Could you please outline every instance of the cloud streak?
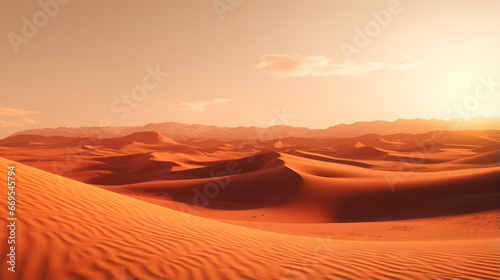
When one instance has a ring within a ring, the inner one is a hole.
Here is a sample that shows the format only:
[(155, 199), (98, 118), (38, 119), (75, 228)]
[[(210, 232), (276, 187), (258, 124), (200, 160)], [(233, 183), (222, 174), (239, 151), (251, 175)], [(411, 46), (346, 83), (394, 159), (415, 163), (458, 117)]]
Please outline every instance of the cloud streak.
[(315, 76), (320, 77), (340, 75), (351, 75), (371, 72), (384, 69), (401, 70), (412, 68), (418, 66), (421, 62), (410, 56), (405, 56), (395, 62), (344, 63), (340, 64), (333, 63), (330, 58), (322, 56), (283, 55), (265, 55), (261, 57), (260, 61), (255, 68), (263, 72), (273, 76), (284, 77), (296, 77)]
[(8, 122), (0, 120), (0, 127), (21, 127), (25, 125), (23, 123), (13, 122)]
[(229, 102), (233, 100), (232, 99), (226, 98), (222, 98), (218, 97), (210, 101), (187, 102), (183, 102), (176, 104), (170, 103), (168, 104), (158, 103), (158, 105), (166, 105), (164, 106), (175, 108), (176, 111), (187, 111), (200, 112), (205, 111), (207, 110), (209, 106), (216, 104), (224, 104)]
[(25, 124), (36, 124), (36, 121), (32, 119), (24, 118), (23, 121)]
[(16, 109), (3, 107), (0, 107), (0, 115), (5, 116), (17, 116), (35, 114), (41, 114), (41, 112), (33, 111), (29, 111)]

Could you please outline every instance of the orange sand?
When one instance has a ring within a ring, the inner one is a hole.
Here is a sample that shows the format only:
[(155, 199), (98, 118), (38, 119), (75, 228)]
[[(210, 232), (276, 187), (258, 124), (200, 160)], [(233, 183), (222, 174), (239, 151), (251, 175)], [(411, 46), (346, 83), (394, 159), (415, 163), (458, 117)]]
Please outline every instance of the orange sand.
[[(455, 131), (442, 134), (430, 133), (417, 135), (399, 134), (384, 136), (374, 135), (337, 139), (310, 139), (288, 138), (266, 141), (240, 140), (192, 139), (174, 141), (152, 132), (144, 132), (118, 138), (17, 136), (0, 140), (0, 181), (5, 187), (7, 164), (16, 163), (18, 217), (16, 274), (7, 270), (6, 256), (8, 249), (4, 231), (0, 247), (3, 260), (0, 269), (0, 279), (485, 279), (500, 279), (500, 253), (499, 200), (500, 165), (498, 157), (500, 131)], [(0, 194), (2, 218), (7, 216), (6, 191)]]

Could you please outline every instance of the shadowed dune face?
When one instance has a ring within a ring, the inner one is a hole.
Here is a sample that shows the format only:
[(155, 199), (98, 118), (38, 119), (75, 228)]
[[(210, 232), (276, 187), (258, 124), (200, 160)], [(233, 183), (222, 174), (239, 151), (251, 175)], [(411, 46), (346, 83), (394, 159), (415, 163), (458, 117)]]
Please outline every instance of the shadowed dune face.
[(167, 161), (158, 161), (152, 160), (153, 156), (149, 153), (143, 153), (139, 154), (106, 157), (93, 159), (97, 163), (86, 166), (79, 170), (96, 170), (109, 172), (109, 174), (87, 180), (88, 183), (101, 184), (105, 185), (107, 183), (113, 182), (113, 184), (123, 184), (140, 182), (144, 181), (145, 176), (161, 176), (161, 174), (170, 172), (173, 166), (180, 166), (176, 163)]
[(389, 154), (376, 148), (369, 146), (359, 146), (353, 145), (355, 146), (349, 146), (338, 149), (339, 150), (331, 155), (338, 157), (344, 158), (367, 159), (383, 159)]
[(168, 193), (177, 201), (182, 202), (200, 207), (206, 207), (220, 209), (231, 210), (252, 209), (276, 205), (288, 200), (296, 194), (300, 186), (301, 178), (297, 173), (286, 167), (282, 166), (264, 170), (219, 177), (214, 177), (215, 180), (201, 183), (194, 183), (189, 187), (164, 190)]
[(432, 217), (448, 216), (488, 211), (500, 208), (500, 189), (498, 184), (500, 180), (500, 168), (493, 169), (481, 172), (447, 172), (439, 176), (419, 176), (407, 184), (393, 192), (382, 187), (374, 186), (371, 190), (350, 196), (334, 207), (334, 215), (338, 222), (358, 222), (412, 219)]
[(300, 151), (288, 151), (285, 153), (289, 154), (302, 157), (305, 158), (313, 159), (319, 161), (336, 163), (355, 166), (360, 167), (367, 168), (372, 166), (372, 165), (357, 161), (345, 160), (346, 159), (333, 158), (331, 157), (318, 155)]
[[(142, 186), (134, 187), (128, 186), (127, 189), (150, 194), (165, 194), (177, 201), (204, 207), (223, 209), (246, 209), (263, 207), (277, 204), (289, 198), (295, 194), (300, 186), (301, 178), (297, 173), (286, 167), (283, 161), (279, 159), (280, 153), (270, 152), (240, 159), (225, 161), (205, 167), (176, 171), (170, 170), (174, 163), (159, 161), (160, 162), (150, 161), (151, 155), (141, 154), (116, 157), (109, 157), (102, 160), (106, 163), (114, 164), (111, 174), (91, 179), (89, 183), (108, 185), (143, 183), (154, 181), (159, 181), (152, 187)], [(174, 185), (181, 180), (190, 183), (183, 186)]]

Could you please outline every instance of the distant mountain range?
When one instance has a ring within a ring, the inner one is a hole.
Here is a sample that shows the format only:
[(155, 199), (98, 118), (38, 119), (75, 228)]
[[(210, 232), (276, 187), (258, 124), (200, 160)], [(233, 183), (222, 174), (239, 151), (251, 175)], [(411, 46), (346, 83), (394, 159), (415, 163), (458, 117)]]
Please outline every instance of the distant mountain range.
[(273, 126), (265, 128), (253, 127), (221, 127), (209, 125), (187, 124), (173, 122), (157, 123), (148, 124), (143, 126), (99, 127), (66, 127), (35, 129), (21, 131), (9, 136), (33, 134), (45, 136), (60, 136), (75, 137), (85, 135), (95, 135), (108, 138), (124, 136), (134, 133), (146, 131), (157, 132), (171, 139), (204, 138), (229, 139), (272, 139), (289, 137), (308, 138), (331, 138), (354, 137), (369, 134), (386, 135), (400, 133), (408, 133), (413, 134), (424, 133), (435, 130), (481, 130), (500, 129), (500, 118), (475, 117), (469, 120), (456, 119), (447, 120), (429, 119), (399, 119), (395, 121), (377, 121), (357, 122), (350, 124), (340, 124), (324, 129), (311, 129), (302, 127), (280, 126)]

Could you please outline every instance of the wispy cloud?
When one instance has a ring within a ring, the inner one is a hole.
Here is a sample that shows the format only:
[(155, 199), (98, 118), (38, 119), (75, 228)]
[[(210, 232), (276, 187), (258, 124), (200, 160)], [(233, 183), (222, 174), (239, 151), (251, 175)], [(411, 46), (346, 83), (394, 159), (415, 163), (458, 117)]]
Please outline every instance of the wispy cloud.
[(420, 61), (416, 60), (414, 57), (408, 56), (404, 56), (396, 62), (394, 63), (390, 63), (389, 67), (395, 70), (401, 70), (411, 68), (420, 65)]
[(16, 109), (10, 108), (0, 107), (0, 115), (5, 116), (17, 116), (35, 114), (41, 114), (41, 112), (35, 111), (31, 111)]
[(36, 124), (36, 121), (32, 119), (24, 118), (23, 121), (25, 124)]
[(402, 70), (418, 66), (421, 62), (410, 56), (405, 56), (395, 62), (380, 62), (358, 63), (345, 63), (337, 64), (332, 62), (330, 58), (322, 56), (283, 55), (265, 55), (261, 57), (260, 61), (255, 68), (270, 75), (282, 77), (294, 77), (317, 76), (350, 75), (370, 72), (383, 69)]
[(190, 111), (201, 112), (207, 110), (209, 106), (216, 104), (223, 104), (232, 101), (232, 99), (226, 98), (222, 98), (218, 97), (210, 101), (187, 102), (183, 102), (175, 104), (173, 103), (166, 104), (160, 103), (157, 105), (161, 105), (174, 108), (178, 111)]
[(0, 127), (21, 127), (25, 125), (23, 123), (13, 122), (8, 122), (0, 120)]

